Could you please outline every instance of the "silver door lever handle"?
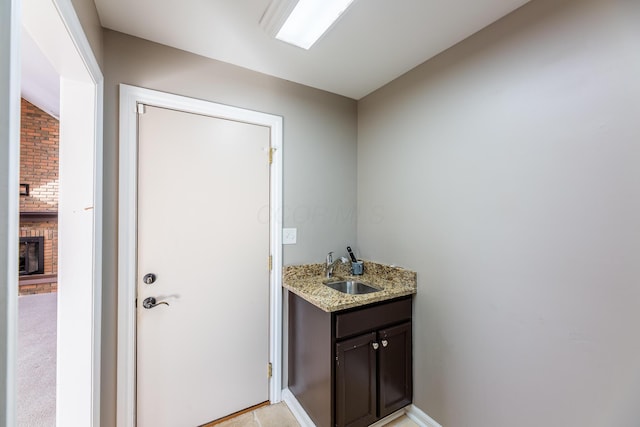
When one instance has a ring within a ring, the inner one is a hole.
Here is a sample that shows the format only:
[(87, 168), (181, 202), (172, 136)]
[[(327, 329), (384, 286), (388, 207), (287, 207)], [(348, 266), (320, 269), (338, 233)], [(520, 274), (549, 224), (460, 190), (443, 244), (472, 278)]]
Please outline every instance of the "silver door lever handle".
[(160, 305), (164, 304), (168, 306), (170, 305), (168, 303), (164, 301), (159, 302), (158, 303), (155, 297), (147, 297), (143, 302), (143, 307), (146, 309), (150, 309)]

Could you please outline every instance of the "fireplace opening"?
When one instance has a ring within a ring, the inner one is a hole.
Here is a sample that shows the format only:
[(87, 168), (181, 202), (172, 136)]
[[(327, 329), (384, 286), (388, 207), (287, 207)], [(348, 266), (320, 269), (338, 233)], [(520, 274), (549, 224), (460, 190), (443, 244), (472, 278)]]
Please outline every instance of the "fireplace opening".
[(21, 237), (19, 244), (19, 275), (23, 275), (44, 274), (44, 237)]

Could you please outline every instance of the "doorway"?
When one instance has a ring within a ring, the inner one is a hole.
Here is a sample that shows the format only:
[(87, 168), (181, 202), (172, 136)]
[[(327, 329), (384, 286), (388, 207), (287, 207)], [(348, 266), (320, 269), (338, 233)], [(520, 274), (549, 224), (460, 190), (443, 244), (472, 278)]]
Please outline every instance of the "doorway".
[[(36, 95), (32, 96), (30, 90), (34, 85), (33, 76), (29, 76), (31, 65), (27, 59), (41, 58), (45, 62), (42, 54), (29, 44), (29, 36), (23, 33), (23, 84), (21, 108), (20, 195), (19, 277), (18, 316), (17, 395), (17, 426), (38, 425), (55, 426), (56, 386), (57, 296), (58, 215), (58, 185), (59, 109), (55, 104), (50, 111), (43, 110), (45, 102)], [(52, 93), (56, 95), (58, 77), (54, 70), (50, 70), (52, 77)], [(42, 71), (48, 63), (37, 67)], [(55, 96), (53, 102), (59, 102), (59, 97)], [(33, 102), (29, 102), (25, 97), (29, 97)]]
[(56, 334), (56, 425), (100, 425), (100, 366), (102, 229), (102, 74), (70, 0), (30, 0), (22, 2), (21, 25), (36, 44), (59, 76), (60, 94), (60, 118), (58, 225), (58, 278)]
[[(118, 321), (118, 425), (135, 427), (138, 409), (136, 405), (136, 386), (137, 364), (136, 343), (139, 317), (135, 316), (141, 310), (136, 307), (136, 297), (140, 306), (149, 295), (156, 297), (155, 305), (166, 301), (170, 306), (160, 305), (144, 310), (143, 315), (151, 314), (159, 317), (164, 309), (171, 309), (173, 304), (178, 307), (178, 296), (170, 291), (152, 295), (151, 289), (138, 293), (136, 287), (150, 271), (141, 271), (143, 260), (138, 261), (138, 235), (141, 231), (138, 225), (139, 211), (139, 186), (144, 185), (138, 179), (139, 148), (138, 143), (138, 116), (148, 106), (155, 108), (181, 111), (185, 114), (214, 117), (225, 122), (255, 125), (266, 128), (266, 134), (270, 142), (260, 153), (265, 165), (271, 159), (268, 187), (268, 203), (252, 215), (267, 227), (269, 249), (263, 265), (267, 270), (268, 304), (268, 361), (272, 368), (272, 376), (267, 380), (268, 391), (267, 398), (272, 404), (281, 400), (282, 333), (281, 329), (282, 303), (281, 280), (281, 243), (282, 227), (281, 218), (282, 168), (281, 160), (282, 144), (282, 117), (180, 96), (124, 85), (120, 86), (120, 157), (119, 198)], [(219, 325), (213, 325), (209, 327), (212, 334)], [(264, 376), (268, 375), (268, 367), (264, 365)], [(154, 279), (160, 282), (160, 274)], [(146, 286), (146, 279), (142, 286)], [(199, 185), (195, 182), (190, 185)]]

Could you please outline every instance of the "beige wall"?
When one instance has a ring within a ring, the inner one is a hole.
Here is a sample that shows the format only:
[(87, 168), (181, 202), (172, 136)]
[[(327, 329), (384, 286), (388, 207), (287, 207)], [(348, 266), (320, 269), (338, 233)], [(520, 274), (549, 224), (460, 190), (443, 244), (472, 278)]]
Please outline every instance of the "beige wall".
[(640, 2), (627, 0), (535, 0), (523, 8), (360, 101), (358, 108), (358, 210), (376, 213), (358, 221), (358, 245), (365, 258), (402, 265), (418, 271), (418, 293), (415, 304), (415, 404), (446, 427), (609, 426), (637, 426), (640, 421), (640, 333), (640, 51)]
[(102, 415), (102, 426), (115, 426), (116, 323), (117, 223), (118, 124), (117, 120), (118, 84), (124, 83), (284, 116), (284, 227), (298, 227), (298, 244), (284, 247), (284, 264), (322, 262), (327, 251), (341, 251), (356, 240), (356, 142), (357, 122), (356, 101), (261, 74), (111, 31), (104, 31), (105, 87), (104, 158), (104, 239)]
[(73, 6), (96, 58), (99, 66), (103, 69), (103, 35), (102, 28), (94, 1), (92, 0), (71, 0)]

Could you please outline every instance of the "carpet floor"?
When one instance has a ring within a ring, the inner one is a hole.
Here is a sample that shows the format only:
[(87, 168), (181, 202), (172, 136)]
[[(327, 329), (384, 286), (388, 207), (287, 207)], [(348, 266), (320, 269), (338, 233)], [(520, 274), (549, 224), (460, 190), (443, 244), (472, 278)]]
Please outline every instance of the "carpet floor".
[(28, 295), (18, 297), (18, 337), (17, 372), (17, 427), (54, 427), (56, 415), (56, 339), (57, 313), (57, 293)]

